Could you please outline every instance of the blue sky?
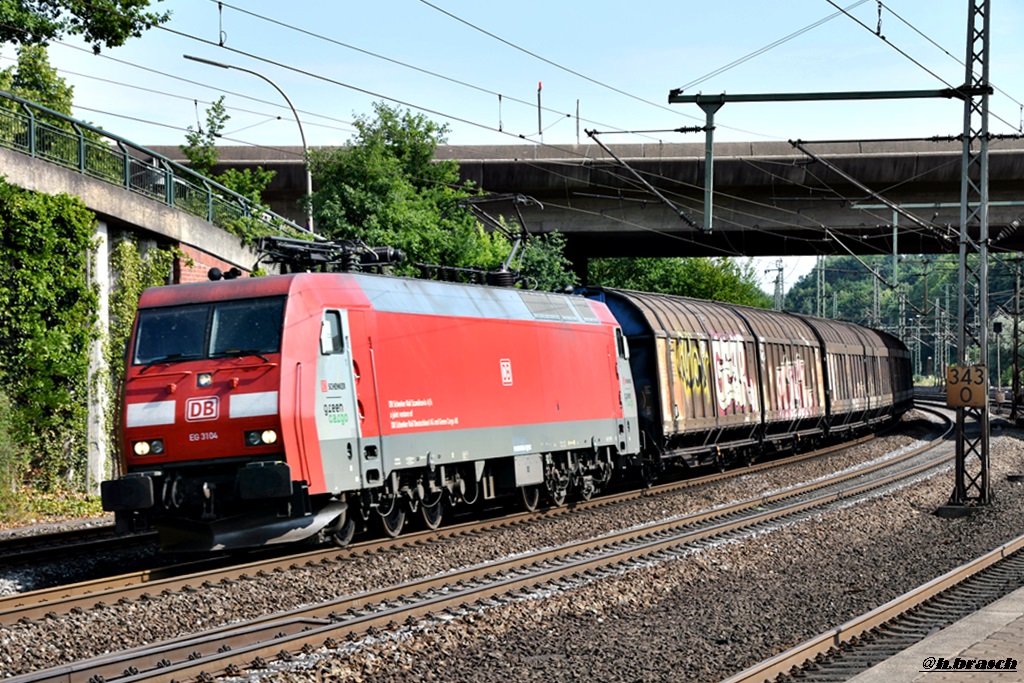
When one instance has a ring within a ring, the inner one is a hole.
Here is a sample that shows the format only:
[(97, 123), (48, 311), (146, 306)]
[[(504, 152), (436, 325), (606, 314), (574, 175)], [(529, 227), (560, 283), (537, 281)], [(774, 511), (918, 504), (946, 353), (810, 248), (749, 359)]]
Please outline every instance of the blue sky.
[[(687, 93), (744, 93), (935, 89), (963, 83), (968, 0), (887, 0), (881, 11), (877, 0), (836, 2), (851, 15), (843, 15), (829, 0), (726, 0), (716, 3), (682, 0), (586, 1), (555, 0), (496, 3), (465, 0), (387, 0), (371, 3), (342, 0), (231, 0), (167, 0), (156, 5), (174, 13), (171, 22), (99, 57), (73, 42), (51, 45), (51, 62), (75, 88), (76, 116), (144, 145), (180, 144), (210, 102), (223, 94), (230, 117), (225, 136), (230, 144), (285, 146), (299, 144), (298, 128), (282, 97), (260, 77), (184, 60), (186, 53), (250, 69), (275, 81), (299, 110), (309, 146), (342, 144), (351, 137), (353, 117), (370, 114), (373, 103), (382, 99), (417, 110), (450, 126), (450, 144), (571, 144), (588, 141), (584, 129), (607, 131), (668, 130), (704, 122), (697, 105), (667, 105), (668, 90), (685, 86)], [(959, 134), (963, 107), (958, 101), (917, 100), (825, 103), (727, 104), (717, 115), (717, 141), (916, 137)], [(1024, 93), (1023, 3), (993, 0), (990, 80), (999, 92), (991, 99), (992, 133), (1017, 133)], [(663, 132), (603, 137), (609, 142), (699, 142), (696, 135)], [(537, 85), (542, 81), (540, 127), (538, 135)], [(4, 46), (1, 65), (9, 65), (14, 49)], [(794, 264), (786, 276), (787, 287), (797, 280)]]

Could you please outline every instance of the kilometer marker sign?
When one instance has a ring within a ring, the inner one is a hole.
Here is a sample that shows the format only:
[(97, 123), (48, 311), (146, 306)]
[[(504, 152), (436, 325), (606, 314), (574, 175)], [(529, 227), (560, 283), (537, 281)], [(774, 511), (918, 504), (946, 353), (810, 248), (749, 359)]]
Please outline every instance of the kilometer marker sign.
[(984, 407), (988, 398), (988, 377), (987, 366), (977, 365), (975, 366), (948, 366), (946, 374), (946, 404), (950, 407)]

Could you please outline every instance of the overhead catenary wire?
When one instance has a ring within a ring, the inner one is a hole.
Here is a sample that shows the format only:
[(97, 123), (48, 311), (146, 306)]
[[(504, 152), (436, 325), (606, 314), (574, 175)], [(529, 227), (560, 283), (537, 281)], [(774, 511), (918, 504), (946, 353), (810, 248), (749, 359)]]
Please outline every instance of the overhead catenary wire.
[[(955, 90), (957, 87), (918, 60), (913, 57), (906, 51), (887, 39), (885, 36), (877, 32), (865, 23), (842, 8), (833, 0), (825, 0), (825, 2), (839, 10), (848, 17), (863, 28), (871, 33), (898, 52), (902, 56), (937, 80)], [(988, 115), (1009, 126), (1011, 129), (1016, 128), (1011, 123), (994, 113), (990, 110)], [(957, 60), (960, 65), (964, 66), (962, 61)], [(1017, 100), (1013, 99), (1015, 103), (1020, 104)], [(948, 51), (942, 50), (948, 54)]]
[[(907, 20), (893, 9), (884, 3), (880, 2), (879, 5), (884, 8), (896, 18), (917, 34), (942, 52), (962, 67), (966, 67), (964, 61), (953, 54), (919, 29), (913, 24)], [(1024, 104), (1004, 90), (991, 84), (995, 91), (1005, 96), (1024, 110)]]
[(936, 226), (924, 220), (878, 193), (857, 180), (835, 165), (809, 150), (801, 140), (791, 141), (792, 145), (819, 163), (825, 165), (831, 170), (867, 193), (872, 197), (883, 203), (894, 211), (907, 218), (924, 229), (935, 232), (939, 238), (949, 241), (953, 239), (948, 230), (943, 230), (941, 226)]
[(691, 116), (662, 104), (644, 98), (598, 80), (556, 62), (514, 43), (468, 21), (426, 0), (418, 0), (423, 4), (476, 31), (555, 68), (582, 79), (593, 84), (629, 98), (660, 109), (671, 112), (676, 115), (681, 115), (696, 119), (697, 117)]
[[(739, 252), (735, 250), (732, 253), (738, 254)], [(573, 207), (569, 207), (570, 209)], [(444, 116), (444, 114), (441, 115)], [(657, 232), (659, 231), (654, 231)], [(520, 137), (522, 137), (521, 135)]]
[[(680, 91), (687, 91), (702, 83), (741, 65), (820, 26), (834, 19), (843, 15), (844, 11), (837, 11), (786, 36), (764, 46), (681, 86)], [(870, 0), (860, 0), (848, 6), (845, 10), (853, 9)]]
[[(380, 59), (384, 59), (408, 68), (418, 69), (418, 67), (375, 53), (345, 44), (317, 33), (300, 28), (233, 5), (215, 0), (209, 0), (216, 3), (219, 8), (226, 7), (235, 11), (241, 12), (260, 20), (270, 22), (276, 25), (292, 30), (301, 32), (305, 35), (330, 42), (334, 44), (357, 50)], [(425, 73), (429, 73), (434, 76), (456, 82), (469, 87), (477, 87), (457, 79), (452, 79), (441, 74), (424, 70), (420, 70)], [(473, 25), (465, 22), (463, 22), (473, 26), (474, 29), (479, 30), (518, 49), (523, 49), (513, 43)], [(541, 56), (529, 51), (524, 51), (535, 57), (547, 61), (557, 66), (561, 66), (551, 60), (547, 60)], [(588, 79), (593, 82), (602, 83), (596, 79), (590, 79), (584, 75), (577, 72), (572, 73)], [(438, 11), (442, 11), (451, 16), (451, 13), (446, 12), (429, 3), (424, 3)], [(487, 89), (481, 89), (481, 91), (497, 95), (495, 92)], [(649, 102), (640, 97), (640, 100), (660, 107), (665, 108), (658, 104)], [(460, 120), (456, 117), (446, 116), (452, 120)], [(666, 108), (669, 110), (678, 113), (678, 109)], [(224, 47), (223, 41), (217, 46)], [(499, 130), (503, 127), (499, 120)], [(568, 117), (572, 114), (566, 114)]]
[[(730, 251), (722, 251), (723, 255), (738, 256), (742, 255), (738, 249), (734, 249)], [(553, 146), (556, 148), (560, 148), (554, 145), (543, 145), (546, 146)], [(768, 230), (764, 230), (767, 234), (772, 232)], [(571, 207), (567, 207), (571, 210), (575, 209)], [(784, 226), (783, 222), (780, 227)], [(271, 146), (266, 148), (272, 148)], [(658, 231), (657, 229), (652, 231)], [(256, 145), (259, 146), (264, 146), (262, 145)], [(664, 231), (661, 232), (665, 233)]]
[[(615, 90), (619, 90), (598, 79), (593, 78), (564, 66), (555, 61), (521, 47), (513, 42), (505, 39), (493, 33), (462, 19), (432, 3), (421, 0), (424, 5), (453, 18), (468, 26), (489, 36), (494, 40), (498, 40), (514, 48), (561, 69), (599, 85)], [(223, 11), (224, 7), (235, 11), (242, 12), (254, 18), (264, 21), (272, 22), (280, 26), (288, 28), (292, 30), (304, 31), (305, 34), (315, 38), (329, 41), (333, 41), (334, 44), (343, 45), (354, 49), (361, 50), (361, 48), (350, 46), (317, 33), (296, 27), (281, 21), (218, 0), (209, 0), (210, 2), (218, 5), (219, 10)], [(670, 108), (634, 95), (625, 91), (621, 92), (627, 96), (631, 96), (640, 101), (679, 114), (678, 108)], [(402, 62), (368, 51), (363, 51), (367, 54), (373, 55), (374, 57), (387, 60), (397, 64), (401, 64), (408, 68), (419, 68)], [(99, 10), (108, 11), (115, 11), (106, 7), (102, 7), (89, 0), (82, 0), (85, 4)], [(435, 72), (429, 72), (440, 78), (445, 78), (453, 82), (459, 82), (458, 79), (454, 79)], [(833, 4), (837, 9), (836, 15), (846, 10)], [(445, 116), (451, 120), (458, 121), (459, 117)], [(747, 131), (754, 135), (763, 136), (765, 135), (762, 133)], [(220, 25), (220, 35), (223, 35), (223, 22)], [(225, 42), (222, 40), (216, 45), (223, 47)], [(859, 3), (855, 3), (849, 7), (856, 7)], [(500, 121), (498, 129), (503, 127)], [(814, 28), (814, 24), (806, 29)], [(724, 128), (729, 128), (729, 126), (720, 126)], [(465, 84), (471, 87), (476, 87), (469, 84)], [(482, 89), (484, 92), (488, 89)], [(522, 139), (526, 139), (525, 135)], [(162, 26), (159, 28), (166, 28)]]
[[(534, 108), (537, 104), (456, 78), (372, 51), (331, 38), (322, 34), (287, 23), (220, 0), (210, 0), (218, 5), (299, 34), (337, 46), (429, 76), (498, 98), (499, 109), (505, 100)], [(572, 114), (542, 106), (541, 111), (571, 118)], [(594, 121), (583, 119), (586, 123), (596, 125), (609, 125)], [(499, 111), (499, 129), (503, 128)], [(226, 47), (221, 42), (218, 47)]]
[(614, 154), (599, 138), (597, 132), (592, 130), (587, 130), (586, 133), (592, 139), (608, 154), (613, 157), (616, 161), (630, 172), (639, 180), (649, 192), (658, 198), (675, 212), (679, 218), (683, 220), (689, 226), (695, 228), (699, 227), (697, 223), (683, 210), (674, 204), (662, 194), (631, 167)]
[[(413, 103), (391, 97), (317, 74), (242, 50), (225, 45), (219, 48), (225, 50), (304, 75), (370, 95), (421, 111), (507, 135), (522, 138), (527, 136), (497, 130), (490, 126), (442, 112), (420, 106)], [(161, 27), (163, 30), (186, 37), (199, 42), (212, 45), (211, 41), (193, 36), (165, 27)], [(569, 152), (574, 156), (579, 156), (578, 152)], [(550, 146), (540, 142), (541, 146)], [(563, 149), (554, 145), (554, 149)], [(737, 253), (731, 255), (741, 255)]]
[[(51, 41), (54, 45), (72, 50), (90, 54), (90, 58), (99, 58), (187, 84), (210, 88), (210, 84), (194, 80), (101, 53), (94, 56), (91, 51), (62, 41)], [(169, 98), (193, 102), (197, 98), (167, 92), (166, 89), (157, 89), (61, 68), (59, 72), (138, 91), (164, 96)], [(185, 128), (141, 118), (127, 116), (100, 109), (92, 108), (75, 103), (73, 108), (107, 114), (113, 116), (164, 127), (185, 130)], [(286, 105), (234, 91), (219, 89), (224, 93), (247, 100), (287, 110)], [(352, 122), (315, 112), (299, 109), (302, 114), (351, 126)], [(313, 121), (308, 125), (347, 132), (353, 132), (353, 128), (333, 126)], [(264, 116), (270, 116), (265, 112), (260, 112), (236, 106), (226, 107), (233, 111)], [(0, 60), (16, 61), (16, 58), (0, 56)], [(13, 26), (0, 22), (2, 26), (13, 29)], [(204, 105), (213, 102), (200, 100)]]
[[(429, 111), (411, 104), (390, 98), (385, 97), (376, 93), (371, 93), (377, 97), (381, 97), (382, 99), (386, 99), (397, 102), (406, 106), (409, 106), (416, 109), (423, 111)], [(462, 120), (457, 117), (453, 117), (447, 114), (440, 112), (429, 112), (432, 113), (436, 113), (441, 116), (454, 120)], [(474, 122), (468, 122), (474, 125), (482, 125), (480, 126), (489, 130), (494, 130), (493, 127), (477, 124)], [(194, 39), (195, 38), (186, 34), (181, 34)], [(349, 87), (348, 85), (338, 83), (341, 85), (344, 85), (345, 87)], [(217, 46), (223, 48), (223, 45), (218, 44)], [(265, 61), (269, 61), (273, 64), (272, 60), (263, 60)], [(553, 147), (550, 145), (542, 145), (548, 147)], [(243, 50), (241, 54), (247, 54)], [(520, 135), (520, 139), (525, 137)], [(208, 43), (209, 45), (209, 41), (202, 41)], [(255, 58), (259, 59), (258, 57), (252, 56)], [(230, 49), (229, 47), (224, 49)], [(499, 132), (504, 132), (502, 131), (496, 131)], [(738, 250), (736, 253), (738, 254)], [(331, 79), (326, 79), (329, 80)]]

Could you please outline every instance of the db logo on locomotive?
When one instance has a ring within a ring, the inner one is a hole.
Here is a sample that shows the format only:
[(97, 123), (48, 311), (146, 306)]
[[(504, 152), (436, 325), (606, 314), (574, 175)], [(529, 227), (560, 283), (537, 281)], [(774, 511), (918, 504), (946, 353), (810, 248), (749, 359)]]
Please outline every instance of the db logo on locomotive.
[(185, 419), (189, 422), (193, 422), (215, 420), (219, 418), (219, 397), (213, 396), (212, 397), (192, 398), (186, 400), (185, 405)]

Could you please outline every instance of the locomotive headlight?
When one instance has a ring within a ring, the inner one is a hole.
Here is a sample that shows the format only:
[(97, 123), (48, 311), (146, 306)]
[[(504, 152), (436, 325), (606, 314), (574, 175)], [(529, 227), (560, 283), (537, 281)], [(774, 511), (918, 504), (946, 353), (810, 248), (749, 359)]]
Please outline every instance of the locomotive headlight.
[(212, 385), (212, 373), (200, 373), (197, 377), (197, 386), (201, 388), (208, 387)]
[(270, 429), (265, 430), (260, 430), (246, 431), (244, 436), (246, 445), (251, 447), (271, 445), (277, 442), (278, 436), (276, 430)]
[(164, 454), (164, 443), (162, 439), (154, 439), (147, 441), (138, 441), (133, 443), (132, 450), (138, 456), (143, 456), (151, 454), (156, 455)]

